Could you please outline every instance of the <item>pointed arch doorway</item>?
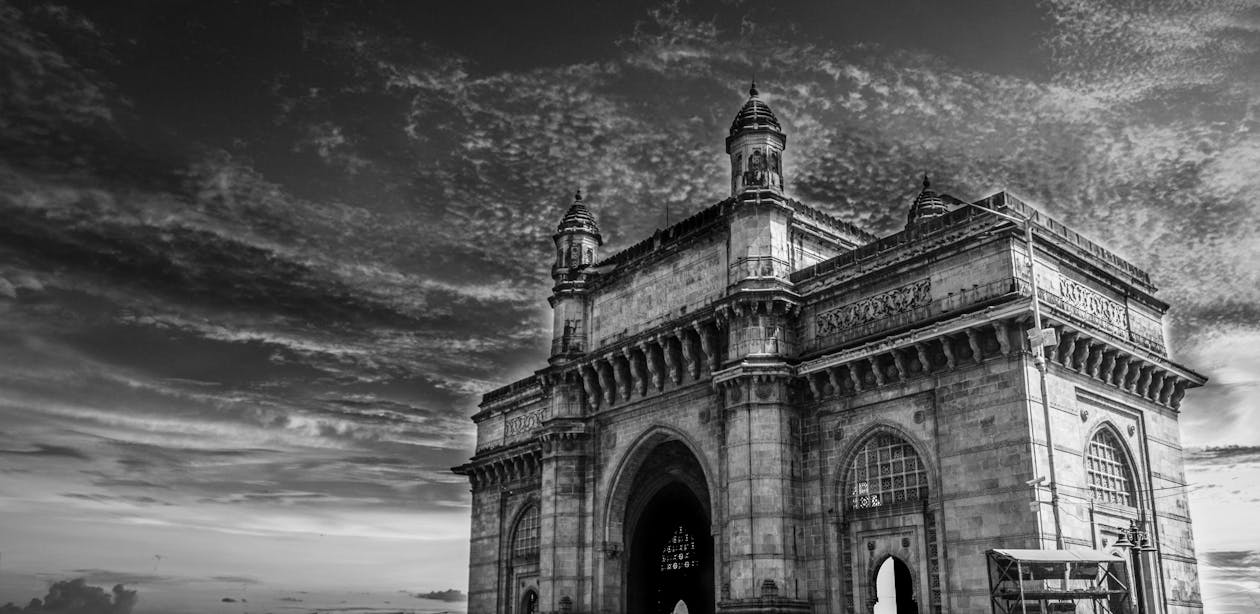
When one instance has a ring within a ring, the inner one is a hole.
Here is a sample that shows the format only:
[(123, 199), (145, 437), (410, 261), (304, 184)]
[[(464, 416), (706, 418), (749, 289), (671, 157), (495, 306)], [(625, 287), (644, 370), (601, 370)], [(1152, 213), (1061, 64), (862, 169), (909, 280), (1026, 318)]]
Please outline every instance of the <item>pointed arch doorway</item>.
[(630, 614), (668, 614), (679, 612), (690, 614), (714, 614), (714, 571), (708, 488), (698, 461), (686, 446), (676, 441), (667, 441), (654, 448), (638, 471), (627, 506), (625, 526), (628, 548), (625, 572), (625, 613)]
[(909, 567), (900, 559), (894, 556), (888, 556), (878, 568), (873, 583), (876, 588), (876, 601), (874, 607), (874, 614), (918, 614), (918, 605), (914, 598), (913, 580)]

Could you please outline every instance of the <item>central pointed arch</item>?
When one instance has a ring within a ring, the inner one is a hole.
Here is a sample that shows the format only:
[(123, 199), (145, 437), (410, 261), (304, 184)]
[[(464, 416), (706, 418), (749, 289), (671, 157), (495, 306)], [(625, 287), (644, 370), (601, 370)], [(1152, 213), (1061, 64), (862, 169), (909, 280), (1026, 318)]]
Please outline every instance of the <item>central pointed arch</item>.
[(681, 608), (692, 614), (711, 614), (715, 609), (713, 528), (712, 524), (713, 494), (706, 465), (689, 440), (671, 429), (656, 427), (644, 434), (629, 449), (611, 485), (606, 520), (606, 533), (610, 539), (624, 544), (620, 576), (620, 599), (616, 609), (631, 614), (669, 614)]

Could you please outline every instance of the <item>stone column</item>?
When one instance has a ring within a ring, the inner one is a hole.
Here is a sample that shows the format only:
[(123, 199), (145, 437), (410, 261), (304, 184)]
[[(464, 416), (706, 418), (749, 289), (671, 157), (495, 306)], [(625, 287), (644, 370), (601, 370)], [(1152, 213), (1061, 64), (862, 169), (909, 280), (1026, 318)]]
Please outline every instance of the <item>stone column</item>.
[(585, 521), (590, 512), (588, 502), (585, 472), (588, 442), (586, 435), (579, 430), (575, 432), (562, 423), (545, 427), (540, 435), (542, 442), (540, 508), (539, 611), (558, 611), (561, 598), (585, 599), (587, 584), (591, 575), (590, 562), (584, 547)]
[[(803, 581), (806, 569), (803, 560), (806, 551), (801, 539), (803, 525), (794, 490), (804, 486), (790, 468), (797, 452), (792, 424), (794, 411), (786, 399), (787, 376), (757, 374), (742, 376), (725, 384), (725, 472), (727, 481), (726, 556), (729, 575), (717, 582), (729, 584), (729, 598), (719, 602), (719, 611), (766, 611), (789, 612), (808, 611), (807, 583)], [(768, 604), (761, 600), (769, 580), (777, 589), (776, 602)]]

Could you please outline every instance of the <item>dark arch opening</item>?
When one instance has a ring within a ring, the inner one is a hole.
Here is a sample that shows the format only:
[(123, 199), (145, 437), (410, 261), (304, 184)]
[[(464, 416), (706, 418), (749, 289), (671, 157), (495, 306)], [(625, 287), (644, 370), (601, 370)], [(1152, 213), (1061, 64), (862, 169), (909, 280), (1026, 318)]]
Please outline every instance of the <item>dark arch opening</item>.
[(699, 463), (687, 448), (679, 442), (671, 441), (654, 448), (638, 472), (627, 509), (628, 556), (626, 563), (626, 614), (671, 614), (681, 600), (689, 614), (713, 614), (714, 608), (713, 544), (708, 507), (708, 492)]
[[(918, 605), (914, 598), (913, 582), (910, 569), (903, 561), (894, 556), (890, 556), (879, 566), (873, 579), (877, 599), (874, 610), (876, 614), (918, 614)], [(891, 574), (891, 583), (888, 581)]]
[(538, 614), (539, 609), (538, 604), (538, 593), (532, 589), (528, 589), (521, 600), (518, 611), (521, 614)]

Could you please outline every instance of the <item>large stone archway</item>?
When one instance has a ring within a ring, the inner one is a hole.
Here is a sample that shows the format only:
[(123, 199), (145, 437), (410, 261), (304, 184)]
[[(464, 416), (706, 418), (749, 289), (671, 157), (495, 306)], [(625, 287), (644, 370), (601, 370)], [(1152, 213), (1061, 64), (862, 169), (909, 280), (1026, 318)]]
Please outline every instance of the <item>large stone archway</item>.
[(682, 601), (688, 614), (712, 614), (714, 610), (714, 552), (708, 486), (698, 460), (682, 442), (671, 440), (655, 445), (637, 471), (626, 501), (623, 526), (626, 549), (623, 570), (623, 611), (629, 614), (670, 614)]

